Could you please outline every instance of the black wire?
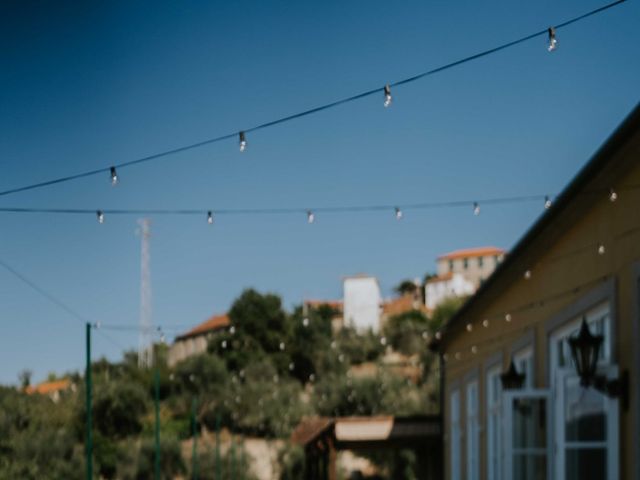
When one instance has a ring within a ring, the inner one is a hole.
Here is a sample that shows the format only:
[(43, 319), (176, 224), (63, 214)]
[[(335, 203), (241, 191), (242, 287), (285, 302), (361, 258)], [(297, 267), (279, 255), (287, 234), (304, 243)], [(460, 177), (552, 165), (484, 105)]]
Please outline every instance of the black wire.
[[(238, 137), (239, 131), (224, 135), (132, 160), (85, 172), (11, 189), (0, 191), (0, 196), (3, 196), (66, 182), (99, 174), (110, 172), (111, 167), (123, 168), (147, 162), (225, 140)], [(544, 29), (509, 42), (433, 69), (389, 84), (393, 87), (401, 86), (460, 65), (489, 55), (522, 43), (539, 36), (546, 35), (548, 30)], [(379, 87), (313, 108), (242, 130), (246, 132), (252, 132), (284, 123), (329, 109), (373, 95), (384, 91), (384, 87)], [(626, 2), (628, 0), (618, 0), (554, 26), (556, 30), (572, 24)]]

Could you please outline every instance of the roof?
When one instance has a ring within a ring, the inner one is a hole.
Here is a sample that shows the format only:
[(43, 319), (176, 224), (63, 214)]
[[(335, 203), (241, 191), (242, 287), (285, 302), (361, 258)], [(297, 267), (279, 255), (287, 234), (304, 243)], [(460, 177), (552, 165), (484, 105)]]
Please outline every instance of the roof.
[(230, 320), (227, 314), (223, 314), (221, 315), (214, 315), (204, 322), (198, 325), (187, 332), (175, 338), (178, 340), (200, 335), (201, 335), (227, 327), (231, 324)]
[(419, 310), (424, 311), (424, 306), (420, 298), (421, 297), (415, 298), (413, 294), (407, 294), (391, 300), (384, 302), (382, 306), (383, 313), (390, 316), (396, 315), (414, 310)]
[(510, 253), (478, 290), (449, 321), (442, 331), (441, 342), (432, 342), (431, 349), (442, 348), (455, 332), (460, 331), (464, 328), (464, 318), (477, 306), (487, 299), (491, 293), (499, 294), (502, 288), (508, 286), (509, 282), (521, 277), (523, 272), (534, 257), (531, 251), (538, 244), (542, 250), (570, 225), (583, 217), (585, 212), (601, 199), (601, 195), (579, 195), (586, 189), (591, 193), (601, 191), (606, 194), (614, 181), (630, 168), (637, 164), (638, 152), (640, 152), (640, 102), (633, 110), (559, 195), (552, 204), (521, 238)]
[(25, 393), (32, 394), (36, 393), (41, 394), (49, 394), (68, 389), (71, 385), (71, 381), (68, 379), (63, 379), (59, 380), (51, 381), (47, 382), (43, 382), (35, 386), (28, 386)]
[(463, 249), (450, 252), (442, 255), (438, 257), (439, 260), (446, 259), (455, 259), (467, 257), (474, 257), (485, 256), (500, 255), (505, 253), (505, 250), (497, 247), (490, 246), (486, 247), (482, 247)]
[(447, 281), (451, 280), (453, 277), (453, 272), (448, 272), (448, 273), (434, 277), (429, 278), (426, 282), (427, 284), (440, 282)]

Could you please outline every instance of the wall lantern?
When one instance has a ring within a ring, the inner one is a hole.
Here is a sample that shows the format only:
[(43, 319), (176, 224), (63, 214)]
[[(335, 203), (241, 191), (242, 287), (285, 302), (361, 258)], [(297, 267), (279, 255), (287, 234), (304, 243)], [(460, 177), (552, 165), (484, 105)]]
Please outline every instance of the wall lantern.
[(514, 361), (511, 359), (510, 365), (507, 371), (501, 374), (500, 378), (503, 390), (514, 390), (521, 389), (524, 383), (525, 379), (525, 374), (517, 371)]
[(590, 330), (585, 318), (583, 318), (579, 333), (568, 340), (576, 370), (580, 378), (580, 385), (586, 388), (591, 386), (602, 393), (612, 398), (621, 398), (625, 410), (628, 405), (628, 372), (626, 369), (619, 378), (610, 380), (606, 376), (597, 374), (597, 365), (600, 352), (604, 338), (602, 335), (593, 335)]

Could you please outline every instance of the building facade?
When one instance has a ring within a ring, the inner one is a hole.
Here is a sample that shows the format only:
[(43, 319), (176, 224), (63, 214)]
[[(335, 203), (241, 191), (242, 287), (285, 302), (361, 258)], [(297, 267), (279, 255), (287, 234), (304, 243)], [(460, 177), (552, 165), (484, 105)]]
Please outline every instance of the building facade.
[(379, 284), (376, 277), (364, 275), (358, 275), (344, 278), (343, 285), (343, 302), (344, 324), (348, 326), (352, 326), (361, 331), (371, 329), (376, 333), (379, 327), (381, 311), (382, 297)]
[(442, 361), (445, 464), (445, 478), (453, 480), (577, 479), (640, 480), (640, 347), (640, 148), (640, 107), (636, 108), (520, 241), (494, 274), (439, 333), (440, 341), (432, 346), (439, 351)]
[(168, 352), (168, 363), (171, 367), (191, 356), (206, 352), (209, 342), (217, 332), (226, 328), (230, 325), (230, 318), (225, 314), (223, 315), (216, 315), (185, 333), (176, 337)]

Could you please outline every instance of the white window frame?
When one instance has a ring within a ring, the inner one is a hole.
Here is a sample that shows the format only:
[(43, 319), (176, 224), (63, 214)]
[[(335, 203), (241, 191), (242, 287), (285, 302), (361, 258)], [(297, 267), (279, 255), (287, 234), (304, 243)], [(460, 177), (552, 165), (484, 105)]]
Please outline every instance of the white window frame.
[(552, 424), (551, 417), (553, 413), (553, 409), (551, 405), (551, 392), (547, 389), (532, 389), (528, 390), (517, 390), (505, 391), (502, 396), (503, 404), (503, 443), (504, 447), (503, 480), (520, 480), (513, 477), (513, 457), (514, 453), (512, 432), (513, 434), (513, 411), (510, 407), (515, 399), (530, 399), (532, 398), (543, 399), (547, 402), (546, 409), (547, 418), (546, 421), (546, 435), (547, 479), (551, 480), (553, 472), (552, 443)]
[[(569, 365), (559, 366), (559, 341), (578, 333), (583, 317), (593, 331), (593, 324), (599, 320), (604, 319), (601, 332), (605, 338), (602, 348), (602, 353), (598, 363), (598, 373), (607, 375), (610, 379), (617, 375), (618, 368), (613, 362), (613, 328), (612, 309), (610, 301), (603, 301), (577, 315), (573, 315), (569, 320), (551, 332), (549, 339), (550, 376), (553, 387), (553, 396), (555, 404), (554, 437), (554, 472), (557, 479), (564, 479), (565, 467), (564, 417), (564, 383), (567, 378), (578, 376), (570, 359)], [(618, 447), (619, 433), (619, 400), (605, 397), (607, 418), (607, 480), (619, 480), (619, 451)], [(560, 348), (565, 349), (569, 347), (564, 341)]]
[(450, 469), (450, 476), (451, 480), (461, 480), (461, 415), (460, 390), (456, 389), (450, 392), (450, 447), (449, 451)]
[(479, 453), (480, 447), (479, 403), (479, 383), (476, 379), (466, 383), (466, 465), (466, 480), (479, 480), (480, 476), (480, 457)]
[[(502, 430), (502, 388), (500, 378), (502, 371), (502, 364), (500, 363), (487, 370), (485, 377), (486, 389), (486, 424), (487, 428), (486, 443), (486, 461), (487, 479), (498, 480), (502, 480), (503, 451)], [(494, 395), (493, 383), (497, 382), (497, 390)]]

